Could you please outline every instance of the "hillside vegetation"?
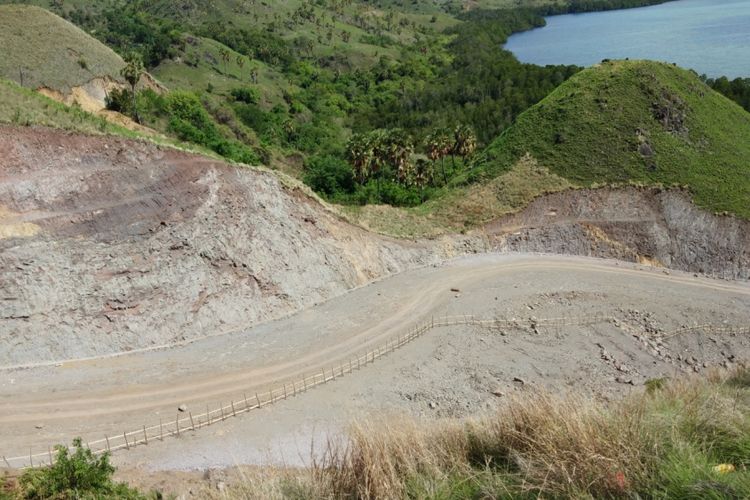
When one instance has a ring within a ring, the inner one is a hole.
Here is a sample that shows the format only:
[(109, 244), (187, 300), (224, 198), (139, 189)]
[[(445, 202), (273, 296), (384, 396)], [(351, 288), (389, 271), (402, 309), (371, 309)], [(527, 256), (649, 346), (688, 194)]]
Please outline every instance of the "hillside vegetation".
[[(524, 65), (501, 46), (512, 33), (544, 25), (544, 14), (643, 6), (661, 0), (551, 0), (458, 2), (434, 0), (410, 2), (383, 1), (253, 2), (192, 0), (181, 2), (112, 0), (101, 2), (33, 0), (65, 17), (120, 53), (137, 52), (150, 70), (172, 90), (164, 96), (143, 88), (133, 100), (129, 90), (110, 92), (110, 109), (135, 117), (135, 104), (142, 124), (184, 142), (191, 142), (233, 161), (268, 165), (298, 177), (328, 201), (339, 204), (351, 218), (377, 231), (407, 236), (464, 230), (521, 208), (542, 193), (603, 184), (641, 183), (688, 186), (701, 207), (748, 216), (747, 144), (748, 114), (711, 90), (692, 73), (650, 63), (609, 63), (577, 75), (581, 67)], [(748, 93), (744, 81), (708, 80), (710, 85), (743, 104)], [(15, 59), (26, 57), (21, 46)]]
[(69, 22), (39, 7), (19, 5), (0, 5), (0, 45), (2, 52), (0, 59), (0, 77), (12, 80), (31, 88), (45, 87), (66, 93), (73, 87), (82, 85), (97, 77), (107, 77), (117, 80), (121, 80), (119, 72), (124, 65), (122, 58), (111, 49)]
[(717, 212), (728, 211), (750, 219), (750, 115), (738, 105), (707, 87), (694, 73), (670, 65), (641, 61), (607, 62), (579, 73), (519, 117), (517, 122), (488, 147), (476, 175), (480, 178), (492, 178), (508, 170), (527, 153), (552, 172), (578, 185), (639, 183), (688, 186), (698, 205)]

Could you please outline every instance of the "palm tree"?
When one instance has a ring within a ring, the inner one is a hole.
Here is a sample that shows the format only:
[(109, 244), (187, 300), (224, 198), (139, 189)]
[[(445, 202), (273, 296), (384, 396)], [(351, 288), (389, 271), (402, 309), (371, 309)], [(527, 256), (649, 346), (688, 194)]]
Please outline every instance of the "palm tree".
[(382, 167), (388, 163), (389, 155), (390, 154), (387, 133), (382, 130), (377, 130), (366, 135), (368, 147), (370, 152), (368, 168), (369, 174), (376, 178), (377, 194), (378, 202), (381, 202)]
[(354, 134), (349, 140), (346, 147), (347, 156), (353, 168), (357, 180), (360, 184), (364, 184), (367, 179), (370, 175), (370, 166), (372, 154), (372, 148), (367, 136), (362, 134)]
[(452, 142), (450, 137), (444, 129), (437, 129), (427, 136), (425, 140), (428, 158), (434, 162), (441, 159), (441, 169), (444, 183), (447, 184), (447, 177), (444, 162), (444, 158), (452, 149)]
[(384, 136), (387, 162), (395, 168), (399, 183), (407, 184), (411, 177), (413, 166), (411, 160), (414, 148), (411, 138), (401, 129), (392, 129)]
[(136, 122), (140, 124), (141, 123), (137, 108), (136, 91), (136, 86), (145, 71), (142, 60), (139, 54), (133, 52), (126, 56), (125, 60), (126, 64), (121, 70), (120, 72), (122, 76), (131, 86), (133, 112), (133, 117)]
[(226, 76), (227, 72), (227, 64), (230, 59), (230, 54), (229, 50), (225, 48), (221, 48), (219, 52), (222, 59), (224, 63), (224, 72)]
[(244, 67), (245, 63), (244, 57), (242, 55), (238, 55), (236, 59), (236, 62), (240, 69), (240, 79), (242, 79), (242, 71)]
[(422, 156), (418, 156), (414, 164), (413, 175), (413, 181), (416, 186), (420, 188), (420, 197), (424, 203), (424, 189), (426, 185), (432, 183), (433, 171), (431, 162)]
[(466, 125), (459, 125), (454, 132), (455, 143), (453, 148), (455, 152), (465, 160), (475, 152), (477, 145), (477, 138), (472, 128)]

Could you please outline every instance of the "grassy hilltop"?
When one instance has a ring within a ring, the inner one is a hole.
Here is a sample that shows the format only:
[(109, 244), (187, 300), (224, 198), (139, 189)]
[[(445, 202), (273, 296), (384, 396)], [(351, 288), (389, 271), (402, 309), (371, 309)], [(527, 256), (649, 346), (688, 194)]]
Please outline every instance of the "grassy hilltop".
[(0, 5), (0, 45), (2, 52), (0, 59), (0, 77), (12, 80), (31, 88), (45, 87), (66, 92), (97, 77), (109, 77), (115, 80), (121, 80), (119, 72), (124, 65), (122, 58), (110, 48), (71, 23), (39, 7), (16, 5)]
[(542, 101), (520, 114), (515, 123), (490, 144), (434, 198), (415, 208), (397, 208), (382, 206), (351, 207), (346, 210), (353, 219), (376, 231), (402, 236), (431, 235), (467, 229), (523, 208), (537, 196), (572, 188), (633, 184), (687, 187), (698, 205), (715, 212), (725, 211), (750, 219), (750, 114), (734, 102), (712, 90), (693, 73), (667, 64), (643, 61), (616, 61), (601, 64), (578, 73), (561, 85)]
[(691, 72), (666, 64), (642, 61), (619, 61), (605, 63), (581, 72), (563, 84), (542, 101), (521, 115), (515, 124), (490, 145), (485, 153), (484, 174), (492, 177), (511, 168), (527, 152), (552, 172), (578, 185), (638, 183), (688, 186), (697, 204), (713, 211), (728, 211), (750, 219), (750, 114), (733, 102), (710, 89)]

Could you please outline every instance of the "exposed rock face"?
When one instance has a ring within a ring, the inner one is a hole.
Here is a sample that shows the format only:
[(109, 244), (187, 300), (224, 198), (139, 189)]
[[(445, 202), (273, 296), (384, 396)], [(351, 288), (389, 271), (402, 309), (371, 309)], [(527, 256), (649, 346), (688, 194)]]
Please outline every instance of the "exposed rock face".
[(448, 237), (438, 241), (408, 242), (374, 235), (344, 222), (299, 188), (286, 186), (275, 175), (145, 143), (109, 137), (78, 136), (47, 130), (0, 127), (0, 366), (68, 359), (153, 347), (244, 328), (258, 322), (278, 318), (380, 277), (463, 253), (483, 251), (528, 251), (611, 257), (733, 278), (750, 278), (750, 223), (733, 218), (712, 215), (695, 208), (684, 193), (642, 189), (568, 191), (539, 198), (521, 213), (501, 219), (469, 236)]
[(674, 190), (626, 188), (615, 190), (610, 189), (570, 191), (553, 194), (536, 200), (520, 213), (498, 220), (487, 227), (494, 251), (528, 251), (611, 257), (728, 278), (750, 279), (750, 222), (733, 217), (710, 214), (694, 206), (686, 193)]
[(415, 266), (433, 262), (452, 252), (450, 244), (437, 255), (430, 244), (400, 242), (374, 236), (341, 221), (298, 189), (283, 187), (277, 176), (147, 144), (114, 138), (78, 136), (43, 130), (2, 128), (0, 132), (0, 245), (0, 366), (94, 355), (149, 347), (245, 327), (290, 313), (382, 276)]

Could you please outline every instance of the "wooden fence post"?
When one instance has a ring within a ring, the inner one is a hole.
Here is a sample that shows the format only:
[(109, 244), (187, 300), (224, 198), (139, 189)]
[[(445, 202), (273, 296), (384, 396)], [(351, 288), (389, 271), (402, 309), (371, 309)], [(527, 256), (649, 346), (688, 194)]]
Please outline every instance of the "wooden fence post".
[(110, 452), (110, 443), (107, 435), (105, 435), (106, 446), (107, 448), (107, 452)]
[(180, 436), (179, 419), (179, 413), (176, 417), (176, 434), (178, 438)]
[(210, 410), (208, 404), (206, 407), (207, 425), (211, 425), (212, 421), (211, 423)]
[(32, 450), (30, 446), (29, 456), (30, 458), (30, 463), (31, 467), (33, 467), (33, 463)]
[(192, 412), (189, 412), (189, 416), (191, 424), (192, 430), (194, 431), (196, 430), (194, 422), (192, 415)]
[(257, 392), (255, 393), (257, 404), (258, 402), (258, 408), (260, 408), (262, 407), (261, 400), (260, 400)]
[(148, 438), (145, 425), (143, 425), (144, 442), (147, 446), (148, 444)]
[(123, 434), (126, 446), (126, 449), (130, 449), (129, 443), (128, 442), (126, 433), (124, 432)]
[(243, 396), (246, 410), (249, 410), (249, 406), (246, 394), (247, 393), (243, 392)]
[(284, 399), (286, 400), (287, 398), (287, 391), (286, 384), (283, 384)]
[(11, 467), (10, 463), (8, 461), (5, 456), (2, 456), (3, 460), (7, 467), (8, 468), (10, 469)]
[(163, 441), (163, 430), (162, 419), (160, 416), (160, 422), (159, 426), (160, 430), (160, 440)]
[(220, 402), (220, 404), (221, 420), (223, 421), (225, 420), (225, 416), (223, 407), (223, 403)]
[(53, 464), (53, 462), (51, 448), (52, 447), (48, 446), (48, 455), (49, 453), (50, 466), (54, 465)]

